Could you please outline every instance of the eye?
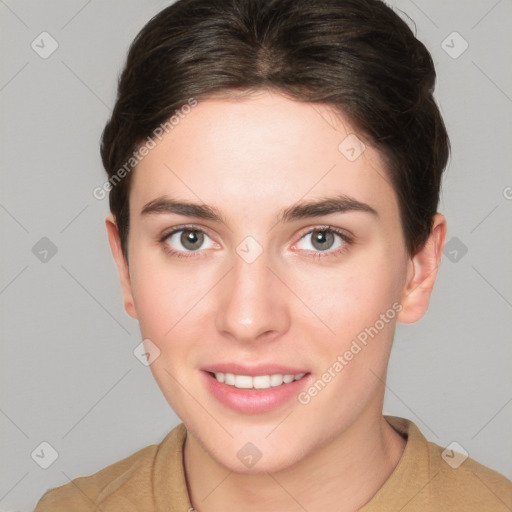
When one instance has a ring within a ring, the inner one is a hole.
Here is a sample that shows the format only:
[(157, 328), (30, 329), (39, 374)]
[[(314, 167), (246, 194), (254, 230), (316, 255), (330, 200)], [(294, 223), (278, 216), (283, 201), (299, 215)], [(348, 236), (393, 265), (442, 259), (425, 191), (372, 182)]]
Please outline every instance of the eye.
[(324, 257), (335, 256), (345, 251), (352, 242), (351, 237), (347, 234), (339, 229), (328, 226), (323, 227), (318, 227), (312, 230), (311, 230), (301, 237), (301, 241), (299, 243), (310, 238), (311, 240), (308, 244), (313, 248), (303, 247), (298, 246), (301, 249), (311, 250), (317, 252), (313, 257)]
[[(190, 226), (183, 226), (174, 229), (162, 236), (159, 241), (164, 244), (164, 249), (169, 253), (178, 257), (188, 257), (187, 252), (197, 252), (201, 249), (213, 248), (213, 243), (208, 235), (203, 230)], [(210, 240), (210, 244), (205, 247), (203, 245), (206, 239)]]

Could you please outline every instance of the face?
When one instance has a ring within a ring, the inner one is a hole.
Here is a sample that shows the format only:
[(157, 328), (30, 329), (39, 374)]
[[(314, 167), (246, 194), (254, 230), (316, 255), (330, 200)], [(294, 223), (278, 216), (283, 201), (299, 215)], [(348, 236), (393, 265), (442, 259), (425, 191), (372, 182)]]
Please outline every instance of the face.
[[(296, 102), (276, 94), (262, 93), (243, 100), (212, 99), (199, 102), (140, 162), (134, 172), (130, 196), (129, 270), (117, 255), (127, 313), (137, 319), (149, 353), (159, 354), (150, 367), (163, 395), (196, 439), (220, 464), (235, 472), (275, 471), (290, 466), (371, 414), (381, 414), (382, 390), (397, 317), (415, 269), (406, 252), (396, 197), (378, 153), (368, 144), (361, 146), (348, 121), (336, 115), (326, 106)], [(239, 451), (249, 440), (264, 455), (252, 469), (242, 464)], [(202, 209), (174, 205), (170, 202), (198, 204)], [(280, 385), (280, 374), (298, 379)], [(303, 205), (331, 199), (314, 209)], [(212, 374), (225, 374), (223, 384)], [(111, 243), (114, 248), (116, 235), (111, 230)]]

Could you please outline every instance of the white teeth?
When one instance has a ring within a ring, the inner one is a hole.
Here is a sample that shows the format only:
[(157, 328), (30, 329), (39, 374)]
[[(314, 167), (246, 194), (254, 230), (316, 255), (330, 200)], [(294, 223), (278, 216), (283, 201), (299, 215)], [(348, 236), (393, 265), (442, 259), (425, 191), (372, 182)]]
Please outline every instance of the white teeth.
[(248, 376), (240, 375), (236, 375), (235, 378), (235, 384), (234, 382), (235, 387), (240, 388), (246, 388), (248, 389), (253, 387), (253, 381), (252, 377)]
[(277, 386), (281, 385), (283, 382), (283, 376), (280, 374), (274, 374), (270, 376), (270, 385), (274, 387)]
[(270, 387), (270, 377), (269, 375), (266, 375), (262, 376), (256, 376), (252, 378), (252, 383), (254, 388), (257, 389), (265, 389)]
[(262, 375), (253, 377), (244, 375), (237, 375), (229, 373), (216, 372), (215, 377), (218, 381), (238, 388), (247, 389), (266, 389), (284, 384), (290, 383), (303, 377), (306, 373), (302, 373), (295, 375), (288, 374), (284, 375), (282, 374)]

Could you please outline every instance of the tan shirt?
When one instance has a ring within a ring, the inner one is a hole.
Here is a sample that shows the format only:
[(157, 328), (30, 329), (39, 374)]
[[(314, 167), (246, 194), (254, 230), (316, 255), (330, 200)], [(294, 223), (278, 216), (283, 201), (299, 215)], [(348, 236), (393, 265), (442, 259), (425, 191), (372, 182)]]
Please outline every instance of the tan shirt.
[[(443, 460), (443, 448), (427, 440), (412, 421), (394, 416), (385, 416), (386, 420), (398, 431), (407, 436), (407, 443), (401, 459), (388, 479), (375, 495), (359, 512), (426, 512), (453, 511), (470, 512), (512, 512), (512, 482), (500, 474), (467, 457), (458, 468), (451, 467), (461, 460), (455, 452), (446, 452)], [(160, 444), (148, 446), (92, 475), (75, 479), (60, 487), (48, 491), (39, 501), (34, 512), (192, 512), (188, 494), (183, 462), (183, 447), (187, 432), (185, 425), (181, 423), (168, 433)]]

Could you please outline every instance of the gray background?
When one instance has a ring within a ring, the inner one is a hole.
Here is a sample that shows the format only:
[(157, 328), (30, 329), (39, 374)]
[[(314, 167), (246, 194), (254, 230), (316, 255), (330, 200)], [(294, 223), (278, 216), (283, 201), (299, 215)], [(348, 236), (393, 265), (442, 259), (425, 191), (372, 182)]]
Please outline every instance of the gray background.
[[(0, 482), (0, 511), (30, 511), (46, 489), (61, 485), (76, 477), (91, 474), (149, 444), (158, 443), (178, 421), (146, 367), (132, 354), (141, 340), (137, 322), (124, 312), (117, 272), (112, 259), (104, 225), (109, 200), (96, 200), (91, 192), (105, 180), (98, 150), (100, 133), (113, 105), (117, 78), (130, 42), (150, 17), (170, 3), (153, 0), (72, 1), (0, 0), (2, 58), (0, 63), (1, 157), (0, 221), (2, 232), (0, 291), (2, 349), (0, 411), (1, 447)], [(384, 412), (413, 419), (428, 439), (444, 447), (456, 440), (475, 459), (512, 479), (512, 342), (512, 273), (511, 258), (512, 176), (510, 171), (511, 153), (512, 70), (510, 64), (512, 0), (430, 1), (397, 0), (391, 3), (407, 13), (417, 25), (417, 35), (431, 51), (438, 70), (437, 97), (451, 137), (454, 152), (445, 176), (440, 211), (447, 216), (449, 249), (445, 252), (428, 314), (416, 325), (399, 325), (390, 365)], [(52, 48), (48, 36), (38, 36), (45, 30), (59, 43), (56, 51), (44, 60), (30, 45), (35, 39), (41, 53)], [(36, 450), (46, 440), (59, 454), (47, 470), (40, 467), (50, 452)], [(41, 253), (48, 243), (43, 237), (50, 239), (58, 252)], [(468, 49), (455, 59), (463, 44), (456, 31), (469, 43)]]

